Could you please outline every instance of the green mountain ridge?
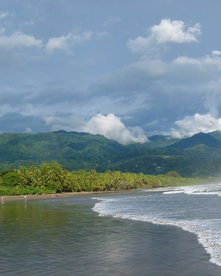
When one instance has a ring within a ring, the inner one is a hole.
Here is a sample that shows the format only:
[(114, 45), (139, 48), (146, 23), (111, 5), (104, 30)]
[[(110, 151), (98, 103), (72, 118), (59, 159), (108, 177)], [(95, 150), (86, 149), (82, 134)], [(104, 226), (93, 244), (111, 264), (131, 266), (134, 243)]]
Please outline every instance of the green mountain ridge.
[(5, 170), (15, 168), (22, 165), (29, 166), (42, 163), (42, 162), (55, 160), (62, 164), (65, 168), (72, 170), (84, 169), (87, 170), (95, 169), (101, 172), (109, 170), (118, 170), (124, 172), (131, 172), (153, 174), (161, 174), (176, 171), (183, 176), (214, 176), (221, 175), (221, 135), (219, 132), (207, 133), (199, 133), (188, 138), (180, 139), (176, 139), (166, 136), (160, 135), (156, 135), (149, 137), (150, 141), (144, 144), (138, 144), (122, 145), (115, 141), (108, 139), (101, 135), (93, 135), (86, 133), (59, 131), (53, 132), (32, 134), (24, 133), (10, 133), (0, 134), (0, 170)]
[[(187, 138), (185, 138), (175, 143), (170, 146), (172, 148), (177, 148), (184, 149), (188, 148), (193, 147), (200, 144), (203, 145), (214, 148), (221, 149), (221, 141), (220, 141), (212, 135), (209, 133), (201, 133), (203, 132), (195, 134), (191, 137)], [(221, 140), (221, 137), (220, 138)]]

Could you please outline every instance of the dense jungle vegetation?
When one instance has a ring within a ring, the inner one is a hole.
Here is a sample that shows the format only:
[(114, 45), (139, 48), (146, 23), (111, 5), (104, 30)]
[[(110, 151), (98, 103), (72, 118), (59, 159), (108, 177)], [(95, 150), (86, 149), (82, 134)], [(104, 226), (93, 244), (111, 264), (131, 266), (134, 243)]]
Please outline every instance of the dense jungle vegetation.
[(171, 172), (166, 175), (160, 175), (156, 176), (152, 175), (146, 175), (142, 173), (137, 174), (133, 173), (124, 173), (117, 171), (110, 171), (99, 173), (94, 170), (88, 171), (81, 170), (75, 171), (71, 171), (64, 169), (61, 165), (56, 162), (51, 162), (49, 163), (43, 163), (39, 166), (23, 167), (8, 171), (1, 172), (0, 179), (0, 195), (38, 194), (47, 193), (73, 192), (90, 191), (113, 191), (134, 189), (141, 188), (152, 188), (196, 183), (198, 179), (180, 177), (176, 172)]

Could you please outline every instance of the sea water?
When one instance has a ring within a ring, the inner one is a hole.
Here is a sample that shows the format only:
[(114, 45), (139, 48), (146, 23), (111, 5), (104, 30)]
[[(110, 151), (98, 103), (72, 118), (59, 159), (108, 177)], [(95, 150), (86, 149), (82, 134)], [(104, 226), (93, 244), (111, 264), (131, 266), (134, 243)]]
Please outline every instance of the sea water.
[(198, 240), (203, 246), (210, 256), (210, 261), (218, 266), (221, 266), (221, 184), (209, 184), (205, 185), (198, 185), (173, 188), (158, 189), (150, 191), (146, 190), (141, 191), (133, 195), (125, 195), (109, 197), (98, 197), (99, 202), (95, 204), (93, 210), (103, 216), (111, 216), (115, 218), (129, 219), (131, 220), (149, 222), (162, 225), (170, 225), (182, 228), (182, 229), (196, 234)]
[(113, 276), (117, 275), (142, 276), (190, 276), (194, 275), (207, 276), (221, 276), (220, 255), (220, 210), (221, 204), (220, 185), (203, 185), (201, 186), (161, 189), (149, 191), (143, 190), (118, 193), (111, 193), (92, 196), (75, 196), (67, 198), (54, 198), (45, 200), (9, 202), (4, 201), (0, 206), (0, 275), (8, 276), (19, 275), (37, 276), (41, 275), (65, 276), (80, 275)]

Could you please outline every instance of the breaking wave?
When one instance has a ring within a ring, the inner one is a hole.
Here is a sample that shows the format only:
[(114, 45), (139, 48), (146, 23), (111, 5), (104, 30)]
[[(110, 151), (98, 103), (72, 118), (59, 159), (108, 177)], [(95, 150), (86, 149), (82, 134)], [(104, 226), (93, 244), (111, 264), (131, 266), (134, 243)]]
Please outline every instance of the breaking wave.
[[(211, 184), (165, 189), (161, 192), (147, 193), (142, 192), (129, 196), (127, 195), (107, 197), (99, 197), (93, 198), (99, 201), (94, 205), (93, 210), (101, 216), (110, 216), (115, 218), (128, 219), (138, 221), (150, 222), (154, 224), (169, 225), (179, 227), (186, 231), (196, 234), (200, 243), (201, 243), (210, 256), (210, 261), (216, 265), (221, 266), (221, 216), (220, 212), (221, 208), (221, 199), (213, 196), (221, 196), (221, 184)], [(210, 195), (205, 201), (205, 195)]]

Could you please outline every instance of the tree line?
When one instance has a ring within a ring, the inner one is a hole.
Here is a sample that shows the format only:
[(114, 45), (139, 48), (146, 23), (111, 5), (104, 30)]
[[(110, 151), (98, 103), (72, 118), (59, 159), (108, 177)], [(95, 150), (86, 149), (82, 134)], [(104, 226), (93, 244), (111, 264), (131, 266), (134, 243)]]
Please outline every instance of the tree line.
[(1, 172), (0, 177), (0, 195), (7, 195), (32, 194), (52, 193), (71, 192), (80, 192), (85, 191), (89, 192), (98, 191), (116, 191), (143, 188), (152, 188), (169, 186), (189, 184), (196, 182), (196, 179), (190, 178), (184, 178), (180, 176), (175, 172), (171, 172), (164, 175), (146, 175), (142, 173), (134, 173), (126, 172), (124, 173), (117, 171), (96, 172), (95, 170), (87, 171), (83, 170), (71, 171), (64, 169), (58, 162), (50, 162), (48, 163), (43, 163), (37, 166), (26, 167), (24, 166), (17, 169)]

